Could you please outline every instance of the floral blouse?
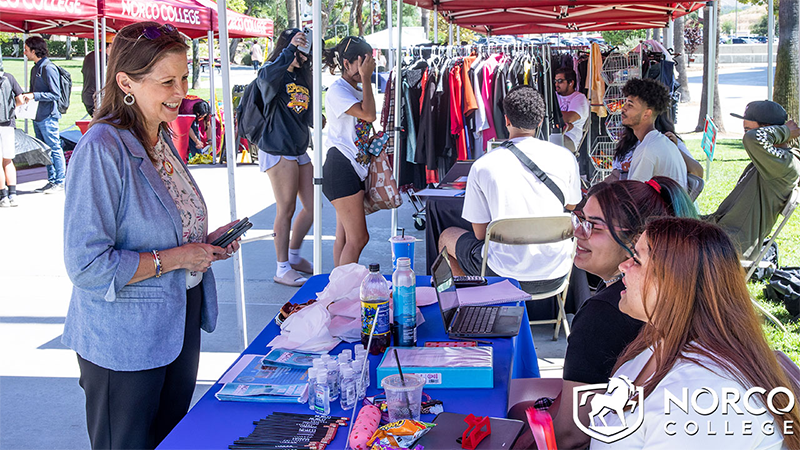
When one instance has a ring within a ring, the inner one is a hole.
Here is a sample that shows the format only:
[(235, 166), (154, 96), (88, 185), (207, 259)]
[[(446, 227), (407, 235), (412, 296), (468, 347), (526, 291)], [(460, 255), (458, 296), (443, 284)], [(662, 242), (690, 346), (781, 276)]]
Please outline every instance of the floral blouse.
[(155, 152), (158, 156), (156, 163), (156, 168), (161, 178), (174, 201), (180, 213), (183, 231), (183, 244), (195, 242), (205, 243), (207, 235), (207, 208), (201, 197), (197, 188), (191, 180), (184, 166), (166, 143), (164, 137), (160, 135), (159, 140), (155, 147)]

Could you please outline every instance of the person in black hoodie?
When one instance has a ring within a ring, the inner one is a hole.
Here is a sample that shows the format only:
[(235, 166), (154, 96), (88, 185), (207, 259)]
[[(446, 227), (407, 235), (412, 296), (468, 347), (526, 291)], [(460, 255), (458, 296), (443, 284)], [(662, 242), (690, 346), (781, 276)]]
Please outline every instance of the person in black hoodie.
[[(259, 142), (259, 168), (268, 174), (276, 200), (276, 214), (274, 224), (274, 241), (277, 259), (277, 266), (274, 282), (290, 286), (302, 286), (307, 279), (298, 272), (313, 273), (313, 264), (300, 256), (300, 247), (313, 222), (313, 166), (306, 152), (310, 141), (310, 128), (313, 124), (313, 115), (311, 109), (311, 98), (312, 74), (309, 63), (310, 57), (297, 48), (307, 46), (307, 36), (298, 29), (286, 29), (279, 37), (266, 63), (258, 72), (259, 87), (263, 96), (267, 120), (267, 124)], [(298, 196), (303, 205), (292, 225)]]

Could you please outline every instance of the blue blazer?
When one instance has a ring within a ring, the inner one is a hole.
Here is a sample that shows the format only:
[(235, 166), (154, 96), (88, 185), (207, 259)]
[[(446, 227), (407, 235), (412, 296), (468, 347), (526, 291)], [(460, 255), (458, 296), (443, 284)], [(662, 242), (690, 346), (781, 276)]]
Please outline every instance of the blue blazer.
[[(177, 270), (128, 285), (139, 265), (139, 253), (176, 247), (182, 244), (182, 224), (178, 209), (143, 147), (130, 131), (117, 129), (108, 124), (94, 124), (80, 140), (74, 151), (67, 171), (64, 216), (64, 256), (67, 272), (74, 286), (61, 341), (87, 360), (102, 367), (118, 371), (138, 371), (164, 366), (175, 360), (182, 350), (186, 313), (186, 283), (184, 270)], [(216, 288), (213, 273), (209, 268), (202, 280), (201, 328), (209, 333), (215, 329), (218, 312)], [(178, 155), (171, 141), (167, 139), (172, 152)]]

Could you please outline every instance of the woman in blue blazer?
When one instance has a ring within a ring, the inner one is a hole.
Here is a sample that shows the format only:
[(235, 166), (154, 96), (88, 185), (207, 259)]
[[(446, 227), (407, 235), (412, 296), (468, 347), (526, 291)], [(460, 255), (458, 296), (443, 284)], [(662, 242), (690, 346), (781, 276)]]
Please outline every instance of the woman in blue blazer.
[(66, 269), (74, 285), (62, 341), (77, 352), (81, 372), (80, 383), (86, 394), (87, 423), (92, 448), (154, 448), (187, 413), (195, 386), (200, 349), (200, 329), (210, 332), (215, 329), (218, 309), (212, 262), (227, 258), (238, 249), (238, 242), (224, 248), (208, 244), (232, 225), (227, 225), (208, 235), (206, 205), (194, 180), (172, 144), (167, 124), (177, 118), (178, 108), (188, 88), (187, 45), (174, 26), (145, 22), (124, 27), (114, 39), (102, 103), (90, 128), (74, 150), (66, 180), (64, 251)]

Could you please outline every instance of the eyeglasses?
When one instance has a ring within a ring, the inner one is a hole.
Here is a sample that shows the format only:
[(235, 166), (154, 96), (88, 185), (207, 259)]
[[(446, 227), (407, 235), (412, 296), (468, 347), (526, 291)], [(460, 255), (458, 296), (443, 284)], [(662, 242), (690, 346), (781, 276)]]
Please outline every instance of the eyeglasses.
[[(571, 213), (572, 224), (574, 231), (574, 235), (579, 238), (587, 240), (591, 238), (595, 229), (600, 230), (604, 230), (607, 228), (595, 228), (600, 224), (590, 221), (590, 220), (575, 213)], [(640, 263), (631, 246), (623, 242), (616, 233), (609, 233), (616, 243), (622, 247), (637, 264)]]
[(556, 79), (554, 80), (556, 84), (564, 83), (567, 81), (564, 79)]

